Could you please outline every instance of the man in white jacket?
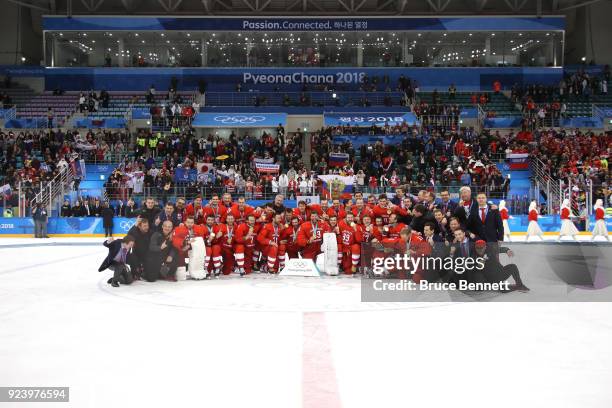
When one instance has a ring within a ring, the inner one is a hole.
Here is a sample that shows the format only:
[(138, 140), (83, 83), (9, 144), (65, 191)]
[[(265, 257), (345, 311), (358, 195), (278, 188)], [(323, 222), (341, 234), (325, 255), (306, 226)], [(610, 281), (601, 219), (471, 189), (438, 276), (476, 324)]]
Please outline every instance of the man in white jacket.
[(281, 194), (286, 197), (287, 195), (287, 191), (289, 180), (287, 175), (282, 173), (279, 177), (278, 181), (280, 193)]
[(279, 182), (278, 182), (276, 177), (273, 177), (271, 181), (271, 185), (272, 191), (274, 194), (278, 194), (279, 190)]

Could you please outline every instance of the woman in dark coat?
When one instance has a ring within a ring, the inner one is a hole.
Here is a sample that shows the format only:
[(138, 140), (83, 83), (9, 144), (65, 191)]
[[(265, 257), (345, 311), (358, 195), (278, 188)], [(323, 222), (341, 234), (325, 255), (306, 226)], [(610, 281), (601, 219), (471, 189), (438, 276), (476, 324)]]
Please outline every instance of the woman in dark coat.
[(114, 213), (114, 209), (110, 206), (108, 202), (105, 202), (101, 211), (101, 216), (103, 220), (103, 226), (105, 233), (105, 237), (113, 237), (113, 229), (114, 223), (113, 224)]
[(153, 282), (161, 278), (176, 281), (175, 275), (177, 266), (178, 255), (176, 250), (172, 244), (172, 237), (173, 225), (171, 221), (165, 221), (162, 225), (161, 231), (155, 231), (151, 237), (149, 248), (149, 252), (145, 261), (144, 273), (144, 277), (148, 282)]

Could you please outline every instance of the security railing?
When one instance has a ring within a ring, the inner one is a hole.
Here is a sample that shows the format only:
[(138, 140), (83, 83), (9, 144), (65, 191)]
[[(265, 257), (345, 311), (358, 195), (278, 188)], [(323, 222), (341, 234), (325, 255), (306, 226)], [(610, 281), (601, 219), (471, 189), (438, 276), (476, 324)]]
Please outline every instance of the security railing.
[(98, 154), (95, 149), (94, 151), (82, 151), (80, 154), (80, 158), (84, 159), (87, 164), (104, 164), (121, 163), (129, 154), (124, 151), (108, 152), (102, 155)]
[[(214, 195), (230, 194), (234, 197), (244, 197), (248, 200), (273, 200), (276, 195), (281, 194), (288, 199), (295, 199), (299, 196), (319, 196), (324, 199), (330, 199), (334, 197), (317, 188), (307, 188), (292, 190), (281, 187), (277, 189), (267, 185), (260, 190), (248, 191), (244, 188), (221, 186), (175, 185), (166, 190), (161, 187), (144, 187), (135, 192), (133, 188), (129, 188), (125, 185), (114, 186), (108, 185), (100, 197), (100, 189), (79, 189), (78, 196), (85, 198), (98, 197), (112, 201), (124, 201), (134, 197), (137, 201), (148, 197), (152, 197), (161, 203), (174, 202), (180, 197), (190, 200), (199, 195), (208, 200)], [(490, 199), (510, 199), (507, 193), (500, 186), (480, 185), (470, 185), (473, 195), (484, 191)], [(420, 190), (432, 191), (437, 194), (443, 191), (447, 191), (456, 198), (462, 185), (436, 185), (410, 186), (409, 190), (415, 194)], [(380, 187), (361, 186), (356, 184), (352, 189), (351, 194), (359, 192), (366, 194), (395, 194), (396, 188), (388, 186)]]
[(477, 105), (478, 117), (478, 126), (481, 130), (484, 126), (484, 123), (487, 116), (486, 112), (480, 104)]
[(422, 127), (433, 126), (437, 127), (454, 128), (458, 129), (462, 122), (459, 115), (447, 114), (434, 115), (432, 114), (427, 114), (425, 115), (419, 115), (418, 118)]
[(16, 118), (16, 115), (17, 111), (16, 106), (11, 107), (13, 108), (5, 109), (3, 112), (3, 117), (5, 121), (11, 120)]
[(532, 157), (530, 160), (530, 165), (532, 173), (532, 197), (540, 204), (540, 196), (542, 196), (546, 199), (547, 211), (550, 214), (555, 212), (558, 207), (557, 203), (561, 203), (561, 190), (559, 180), (555, 179), (543, 161), (536, 157)]
[(51, 214), (53, 207), (58, 201), (59, 198), (63, 197), (64, 193), (71, 190), (74, 177), (71, 166), (67, 165), (59, 168), (58, 174), (51, 180), (45, 183), (41, 183), (38, 191), (32, 200), (28, 201), (22, 193), (22, 188), (20, 183), (19, 188), (19, 214), (25, 216), (27, 209), (33, 208), (39, 204), (46, 208), (49, 214)]
[(609, 112), (612, 110), (610, 106), (609, 105), (601, 104), (592, 104), (592, 117), (597, 118), (599, 118), (603, 122), (606, 118), (606, 117), (610, 116)]

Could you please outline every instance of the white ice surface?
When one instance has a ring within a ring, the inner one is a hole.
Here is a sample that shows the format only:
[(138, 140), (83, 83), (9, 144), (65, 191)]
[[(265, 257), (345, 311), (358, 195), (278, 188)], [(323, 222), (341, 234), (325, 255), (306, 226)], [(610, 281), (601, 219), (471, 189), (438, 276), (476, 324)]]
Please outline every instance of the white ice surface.
[(101, 239), (50, 240), (51, 245), (31, 247), (42, 240), (0, 240), (0, 386), (70, 386), (70, 404), (21, 404), (13, 406), (126, 407), (244, 407), (289, 408), (302, 406), (302, 380), (303, 312), (324, 312), (342, 408), (373, 407), (612, 407), (612, 303), (448, 303), (360, 304), (358, 279), (274, 278), (259, 275), (241, 279), (232, 277), (216, 281), (139, 283), (114, 289), (105, 284), (110, 272), (96, 272), (107, 250), (103, 246), (52, 245), (56, 242), (100, 243)]

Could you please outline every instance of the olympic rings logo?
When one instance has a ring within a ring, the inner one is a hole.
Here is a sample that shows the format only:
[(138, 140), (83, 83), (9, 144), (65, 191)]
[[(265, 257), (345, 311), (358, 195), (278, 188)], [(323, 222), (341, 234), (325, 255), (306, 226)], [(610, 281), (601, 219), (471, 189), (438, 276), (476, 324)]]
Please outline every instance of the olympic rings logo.
[(254, 123), (265, 121), (266, 118), (264, 116), (260, 116), (254, 115), (256, 116), (238, 115), (231, 116), (225, 115), (215, 116), (213, 120), (220, 123), (227, 124), (256, 124)]
[(129, 231), (133, 226), (136, 223), (132, 221), (122, 221), (121, 220), (120, 225), (121, 230), (125, 231)]

